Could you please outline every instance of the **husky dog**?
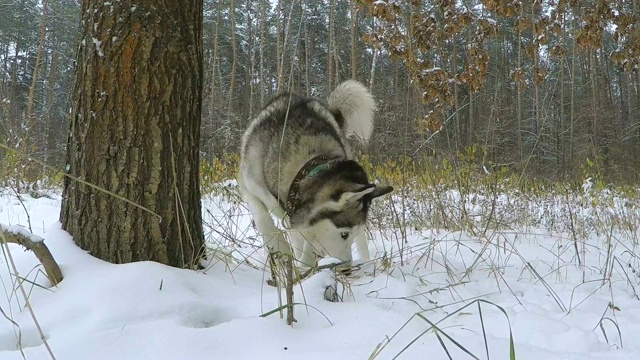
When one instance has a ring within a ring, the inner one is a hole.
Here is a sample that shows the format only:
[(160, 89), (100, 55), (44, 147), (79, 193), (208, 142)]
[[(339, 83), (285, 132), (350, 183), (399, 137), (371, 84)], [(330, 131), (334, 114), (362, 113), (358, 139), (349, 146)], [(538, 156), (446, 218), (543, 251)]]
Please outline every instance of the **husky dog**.
[[(287, 93), (275, 97), (253, 120), (243, 136), (239, 172), (240, 191), (252, 214), (255, 225), (271, 255), (294, 255), (303, 268), (313, 266), (318, 257), (329, 256), (342, 261), (349, 267), (352, 259), (351, 246), (355, 240), (360, 258), (370, 259), (364, 224), (372, 199), (390, 193), (394, 188), (369, 183), (365, 169), (355, 161), (347, 137), (355, 137), (366, 146), (373, 130), (373, 114), (376, 108), (373, 97), (360, 82), (349, 80), (339, 85), (328, 97), (328, 103)], [(272, 214), (283, 221), (290, 235), (293, 252), (282, 231), (277, 228), (272, 218)]]

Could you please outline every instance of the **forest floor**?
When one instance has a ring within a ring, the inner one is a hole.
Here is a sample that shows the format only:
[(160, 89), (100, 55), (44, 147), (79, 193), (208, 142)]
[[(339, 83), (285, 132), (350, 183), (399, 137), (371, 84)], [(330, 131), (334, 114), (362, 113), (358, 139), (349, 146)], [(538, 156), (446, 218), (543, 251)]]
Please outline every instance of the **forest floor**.
[[(289, 327), (277, 312), (262, 317), (278, 307), (277, 289), (266, 284), (265, 257), (246, 210), (231, 183), (218, 192), (203, 196), (204, 224), (212, 254), (203, 271), (179, 270), (148, 261), (117, 266), (98, 260), (79, 249), (58, 222), (61, 195), (56, 190), (39, 199), (0, 189), (0, 224), (21, 225), (42, 236), (63, 270), (64, 280), (53, 289), (44, 276), (34, 255), (13, 244), (7, 246), (27, 290), (29, 303), (55, 357), (60, 360), (137, 359), (467, 359), (509, 359), (512, 340), (516, 359), (540, 360), (640, 359), (640, 265), (638, 201), (617, 196), (548, 198), (543, 202), (526, 201), (514, 194), (501, 194), (492, 210), (471, 198), (461, 207), (486, 226), (474, 226), (464, 230), (429, 228), (411, 218), (436, 215), (409, 200), (413, 196), (378, 204), (372, 220), (370, 250), (377, 260), (361, 264), (353, 275), (338, 282), (342, 303), (324, 300), (325, 286), (333, 280), (329, 269), (316, 274), (295, 287), (295, 324)], [(0, 276), (5, 296), (0, 296), (0, 359), (51, 359), (16, 283), (6, 249), (0, 259)], [(528, 221), (511, 221), (512, 210), (528, 215)], [(384, 214), (396, 213), (401, 203), (404, 216), (386, 219)], [(460, 202), (461, 196), (453, 193), (447, 201)], [(495, 223), (485, 222), (490, 211)], [(570, 225), (559, 226), (562, 219)]]

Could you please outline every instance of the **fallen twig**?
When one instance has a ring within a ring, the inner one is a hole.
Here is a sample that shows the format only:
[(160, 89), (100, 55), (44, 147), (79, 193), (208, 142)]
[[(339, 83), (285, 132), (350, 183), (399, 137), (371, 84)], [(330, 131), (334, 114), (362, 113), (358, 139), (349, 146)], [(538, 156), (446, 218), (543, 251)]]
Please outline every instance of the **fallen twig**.
[(55, 286), (61, 282), (63, 278), (61, 270), (42, 238), (31, 234), (26, 234), (20, 231), (16, 231), (16, 227), (10, 227), (0, 224), (0, 239), (2, 242), (18, 244), (33, 252), (43, 266), (47, 276), (52, 285)]

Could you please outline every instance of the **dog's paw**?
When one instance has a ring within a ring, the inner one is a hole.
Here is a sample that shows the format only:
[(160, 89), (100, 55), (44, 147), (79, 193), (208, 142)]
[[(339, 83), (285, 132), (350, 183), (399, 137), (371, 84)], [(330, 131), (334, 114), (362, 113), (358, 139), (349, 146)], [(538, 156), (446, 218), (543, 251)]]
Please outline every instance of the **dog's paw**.
[(331, 302), (337, 302), (341, 301), (339, 294), (338, 296), (337, 288), (337, 284), (333, 283), (335, 284), (326, 286), (324, 293), (324, 299)]

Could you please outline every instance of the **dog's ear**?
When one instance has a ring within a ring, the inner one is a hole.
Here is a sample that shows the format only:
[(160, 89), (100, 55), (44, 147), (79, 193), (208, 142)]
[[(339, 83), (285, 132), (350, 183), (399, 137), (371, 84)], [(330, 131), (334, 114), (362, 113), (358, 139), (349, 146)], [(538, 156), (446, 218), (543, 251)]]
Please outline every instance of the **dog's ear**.
[(356, 191), (347, 191), (342, 193), (337, 201), (331, 201), (327, 202), (324, 206), (327, 210), (340, 211), (345, 208), (348, 204), (352, 204), (371, 194), (375, 192), (376, 186), (372, 184), (365, 185)]
[(356, 191), (349, 191), (342, 193), (337, 201), (331, 201), (324, 206), (329, 210), (339, 211), (345, 208), (348, 204), (352, 204), (358, 201), (362, 201), (364, 199), (370, 201), (375, 198), (385, 195), (393, 191), (393, 187), (389, 186), (378, 186), (374, 184), (368, 184)]
[(373, 184), (369, 184), (355, 192), (346, 192), (341, 195), (339, 202), (343, 204), (349, 203), (349, 202), (353, 203), (353, 202), (361, 200), (365, 196), (374, 193), (377, 187)]
[(393, 191), (393, 187), (389, 186), (376, 186), (374, 185), (373, 191), (370, 192), (369, 197), (371, 199), (372, 199), (383, 196)]
[(344, 192), (340, 197), (338, 201), (333, 203), (331, 207), (337, 209), (342, 209), (346, 205), (350, 203), (354, 203), (358, 201), (362, 201), (364, 199), (370, 201), (375, 198), (383, 196), (393, 191), (393, 187), (389, 186), (378, 186), (374, 184), (366, 184), (368, 185), (363, 185), (363, 187), (356, 191), (348, 192)]

